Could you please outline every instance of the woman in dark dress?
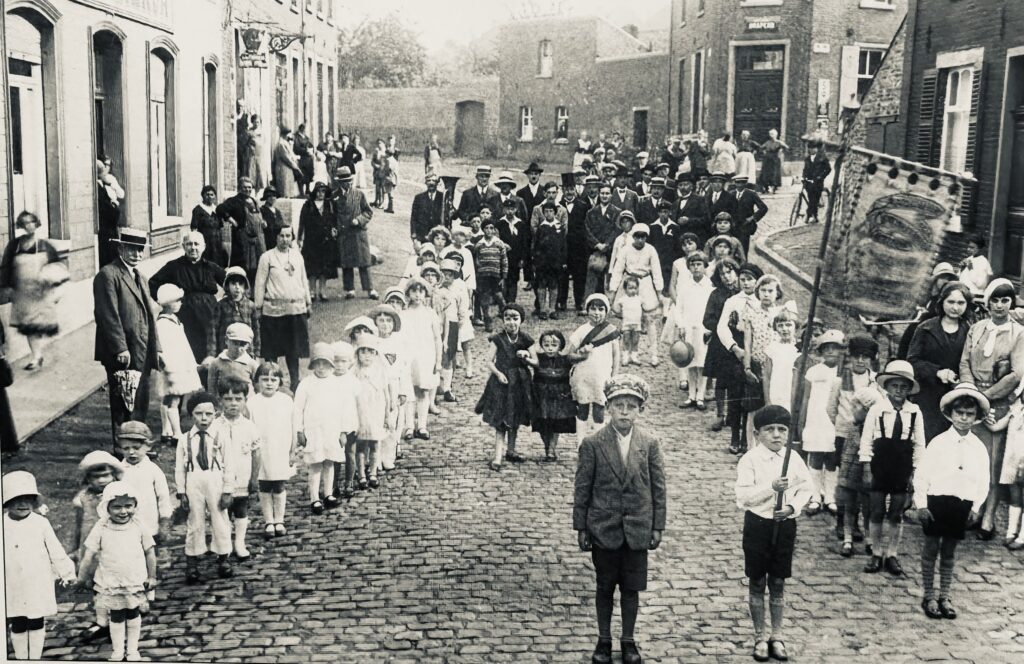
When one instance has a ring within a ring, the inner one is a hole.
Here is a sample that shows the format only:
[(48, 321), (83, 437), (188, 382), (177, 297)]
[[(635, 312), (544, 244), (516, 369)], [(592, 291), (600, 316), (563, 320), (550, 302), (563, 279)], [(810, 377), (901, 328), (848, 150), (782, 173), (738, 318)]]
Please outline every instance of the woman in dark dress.
[(205, 185), (201, 191), (201, 198), (202, 202), (192, 209), (191, 230), (200, 232), (204, 238), (206, 246), (204, 257), (222, 268), (227, 268), (230, 254), (230, 232), (225, 233), (221, 219), (216, 215), (216, 189), (211, 185)]
[(728, 257), (717, 262), (711, 280), (715, 288), (708, 299), (702, 325), (710, 336), (705, 357), (704, 376), (709, 379), (715, 379), (715, 395), (717, 418), (711, 429), (719, 432), (725, 425), (725, 398), (727, 389), (742, 377), (742, 366), (738, 359), (724, 347), (715, 332), (721, 318), (726, 300), (739, 291), (738, 280), (739, 265)]
[(328, 197), (328, 188), (326, 184), (317, 182), (309, 199), (304, 203), (300, 213), (298, 232), (298, 240), (309, 280), (312, 298), (326, 301), (326, 280), (337, 278), (338, 270), (337, 234), (333, 203)]
[(232, 238), (229, 265), (242, 267), (246, 272), (248, 279), (253, 283), (260, 256), (266, 251), (265, 239), (263, 233), (263, 220), (256, 201), (253, 181), (246, 176), (239, 180), (238, 194), (222, 202), (216, 209), (216, 215), (232, 225), (231, 234)]
[(280, 230), (285, 224), (282, 214), (275, 206), (276, 202), (279, 197), (278, 193), (274, 187), (269, 186), (264, 189), (261, 197), (263, 204), (260, 208), (260, 212), (264, 223), (263, 228), (265, 246), (269, 248), (276, 244), (276, 239)]
[(963, 282), (953, 281), (943, 287), (937, 299), (941, 315), (930, 318), (919, 325), (913, 335), (908, 352), (907, 358), (914, 368), (915, 377), (920, 385), (920, 391), (913, 399), (921, 409), (927, 442), (949, 427), (948, 422), (939, 408), (941, 398), (957, 384), (960, 360), (970, 326), (964, 315), (972, 298), (970, 290)]
[(764, 156), (761, 173), (758, 183), (766, 193), (774, 194), (781, 185), (782, 169), (782, 151), (789, 149), (788, 145), (778, 139), (778, 131), (772, 128), (769, 132), (769, 139), (760, 145)]

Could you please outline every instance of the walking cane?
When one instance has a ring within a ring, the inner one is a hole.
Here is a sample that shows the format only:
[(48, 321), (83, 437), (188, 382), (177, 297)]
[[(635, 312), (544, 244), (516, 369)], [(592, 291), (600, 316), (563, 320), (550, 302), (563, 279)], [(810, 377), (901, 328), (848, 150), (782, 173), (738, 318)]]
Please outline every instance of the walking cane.
[[(824, 264), (828, 247), (830, 233), (836, 208), (841, 204), (841, 194), (839, 186), (839, 177), (849, 142), (848, 134), (844, 134), (836, 159), (834, 172), (836, 175), (822, 232), (805, 328), (802, 340), (803, 351), (800, 357), (797, 386), (793, 398), (791, 411), (793, 423), (800, 421), (797, 409), (802, 406), (804, 393), (805, 375), (814, 320)], [(795, 433), (795, 427), (790, 425), (781, 474), (784, 479), (787, 475)], [(784, 491), (778, 491), (776, 495), (775, 511), (783, 508)], [(773, 526), (772, 541), (773, 547), (777, 540), (780, 525), (780, 521), (775, 521)]]

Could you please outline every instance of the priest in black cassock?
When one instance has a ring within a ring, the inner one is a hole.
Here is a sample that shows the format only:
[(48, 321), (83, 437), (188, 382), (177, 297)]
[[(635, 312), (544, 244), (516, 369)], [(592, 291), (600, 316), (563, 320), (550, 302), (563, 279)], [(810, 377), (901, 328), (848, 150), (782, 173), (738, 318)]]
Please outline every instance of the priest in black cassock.
[(203, 235), (197, 231), (191, 231), (182, 240), (184, 255), (168, 262), (148, 281), (153, 299), (160, 286), (169, 283), (180, 287), (185, 293), (180, 310), (177, 315), (182, 324), (197, 364), (201, 363), (206, 357), (209, 337), (215, 333), (213, 328), (217, 289), (224, 281), (226, 271), (217, 264), (203, 257), (203, 253), (206, 247)]

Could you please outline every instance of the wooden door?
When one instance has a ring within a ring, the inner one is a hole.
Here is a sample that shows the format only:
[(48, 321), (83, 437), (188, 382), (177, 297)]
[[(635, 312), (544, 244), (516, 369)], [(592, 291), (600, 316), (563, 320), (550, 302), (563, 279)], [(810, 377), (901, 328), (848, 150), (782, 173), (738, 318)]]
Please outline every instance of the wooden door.
[(644, 148), (647, 146), (648, 132), (648, 110), (635, 110), (633, 113), (633, 146), (639, 148)]
[(733, 126), (735, 135), (747, 129), (755, 141), (762, 142), (768, 138), (768, 131), (773, 128), (781, 131), (785, 49), (782, 44), (761, 46), (737, 47), (735, 59), (734, 121)]

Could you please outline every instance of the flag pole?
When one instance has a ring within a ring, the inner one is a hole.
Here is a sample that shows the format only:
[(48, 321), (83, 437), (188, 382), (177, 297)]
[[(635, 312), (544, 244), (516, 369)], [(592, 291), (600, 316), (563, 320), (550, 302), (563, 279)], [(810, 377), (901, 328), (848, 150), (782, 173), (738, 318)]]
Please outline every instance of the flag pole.
[[(802, 350), (799, 361), (798, 378), (791, 409), (792, 419), (788, 434), (781, 473), (782, 478), (786, 478), (791, 457), (799, 414), (798, 410), (802, 407), (805, 388), (804, 376), (806, 372), (813, 326), (825, 260), (829, 244), (830, 234), (836, 209), (841, 206), (841, 193), (839, 189), (841, 172), (849, 145), (849, 125), (859, 109), (859, 104), (852, 102), (845, 105), (843, 111), (844, 119), (841, 129), (841, 136), (834, 168), (833, 186), (823, 227), (815, 269), (805, 327), (801, 343)], [(776, 496), (775, 509), (779, 510), (783, 508), (784, 491), (777, 491)], [(780, 522), (775, 521), (773, 529), (772, 540), (773, 547), (777, 540)]]

